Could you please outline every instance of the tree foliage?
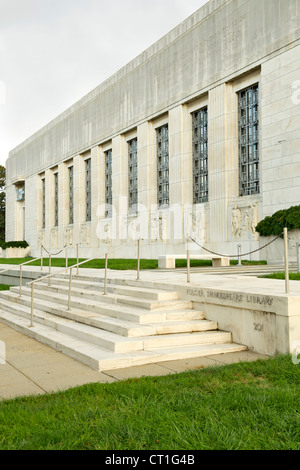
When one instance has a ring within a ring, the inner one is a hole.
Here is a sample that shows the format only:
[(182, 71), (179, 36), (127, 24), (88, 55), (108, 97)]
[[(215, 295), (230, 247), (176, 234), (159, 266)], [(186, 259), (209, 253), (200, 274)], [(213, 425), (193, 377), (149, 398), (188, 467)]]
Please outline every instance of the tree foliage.
[(257, 224), (256, 231), (262, 236), (276, 236), (280, 235), (285, 227), (289, 230), (300, 229), (300, 205), (298, 206), (293, 206), (288, 209), (278, 211), (271, 216), (268, 216)]

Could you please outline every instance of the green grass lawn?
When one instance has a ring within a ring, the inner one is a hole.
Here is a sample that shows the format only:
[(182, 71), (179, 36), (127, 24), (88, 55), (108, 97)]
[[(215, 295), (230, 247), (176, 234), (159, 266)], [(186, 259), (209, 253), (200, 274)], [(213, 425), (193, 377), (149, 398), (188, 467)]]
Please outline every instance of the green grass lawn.
[(290, 356), (279, 356), (272, 359), (207, 368), (161, 377), (146, 377), (106, 384), (91, 384), (54, 394), (26, 397), (0, 402), (0, 449), (35, 450), (70, 449), (81, 450), (199, 450), (300, 450), (300, 425), (299, 416), (300, 394), (300, 365), (294, 364)]
[[(137, 269), (137, 259), (108, 259), (108, 268), (119, 270), (133, 270)], [(158, 260), (140, 259), (140, 269), (158, 269)], [(82, 268), (90, 268), (103, 269), (105, 266), (105, 259), (97, 259), (82, 265)], [(30, 258), (0, 258), (0, 264), (13, 264), (18, 265), (30, 260)], [(190, 260), (191, 267), (212, 266), (212, 261), (208, 260)], [(52, 258), (51, 265), (55, 267), (65, 267), (66, 263), (65, 258)], [(251, 261), (243, 260), (242, 265), (261, 265), (266, 264), (266, 261)], [(187, 266), (186, 260), (176, 260), (176, 267), (178, 268)], [(69, 258), (68, 263), (69, 267), (77, 263), (77, 258)], [(40, 260), (28, 264), (27, 266), (40, 266)], [(48, 266), (49, 260), (50, 259), (46, 258), (42, 261), (44, 266)], [(239, 261), (235, 260), (231, 260), (230, 265), (237, 265)], [(85, 260), (83, 259), (79, 259), (79, 263)]]
[[(285, 278), (285, 272), (275, 272), (277, 273), (267, 274), (269, 275), (258, 276), (261, 278), (279, 279), (284, 280)], [(300, 273), (289, 273), (289, 279), (291, 280), (295, 280), (300, 281)]]

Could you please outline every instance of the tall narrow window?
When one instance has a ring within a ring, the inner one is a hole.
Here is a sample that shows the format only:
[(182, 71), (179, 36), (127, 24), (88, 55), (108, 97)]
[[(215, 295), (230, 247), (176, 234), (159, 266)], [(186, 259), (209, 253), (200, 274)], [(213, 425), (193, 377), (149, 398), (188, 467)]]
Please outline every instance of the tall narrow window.
[(45, 178), (44, 178), (40, 181), (42, 181), (42, 227), (44, 230), (46, 223), (46, 208), (45, 199), (46, 195), (45, 186)]
[(208, 202), (208, 146), (207, 127), (208, 115), (207, 106), (193, 113), (192, 114), (192, 122), (193, 134), (192, 138), (193, 152), (193, 200), (194, 204)]
[(137, 213), (138, 196), (138, 178), (137, 171), (138, 173), (137, 162), (137, 138), (128, 141), (128, 171), (129, 203), (129, 213)]
[(105, 152), (105, 200), (106, 204), (105, 217), (111, 217), (112, 215), (112, 151), (111, 149)]
[(55, 199), (54, 197), (55, 209), (55, 226), (58, 226), (58, 173), (55, 173), (54, 176), (54, 187), (55, 195), (54, 193)]
[(238, 93), (239, 109), (239, 153), (240, 187), (240, 196), (255, 194), (260, 193), (259, 160), (259, 94), (258, 83)]
[(86, 181), (86, 221), (91, 221), (91, 160), (90, 158), (86, 160), (85, 161)]
[(167, 207), (169, 204), (169, 154), (168, 131), (168, 125), (164, 125), (156, 130), (157, 134), (157, 198), (159, 207)]
[(73, 194), (73, 166), (69, 167), (69, 224), (73, 224), (74, 220), (74, 213)]

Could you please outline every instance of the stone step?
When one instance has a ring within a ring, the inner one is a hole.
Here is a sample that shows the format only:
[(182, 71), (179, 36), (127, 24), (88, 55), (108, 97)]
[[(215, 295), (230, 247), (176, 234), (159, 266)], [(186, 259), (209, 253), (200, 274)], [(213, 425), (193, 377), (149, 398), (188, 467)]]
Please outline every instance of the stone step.
[[(124, 352), (142, 350), (148, 348), (163, 347), (167, 347), (175, 345), (200, 344), (210, 342), (226, 342), (231, 340), (231, 334), (226, 332), (208, 331), (206, 330), (215, 330), (217, 326), (216, 322), (211, 322), (204, 320), (198, 322), (197, 332), (169, 334), (157, 335), (154, 328), (149, 325), (149, 328), (144, 327), (144, 336), (131, 338), (122, 336), (112, 332), (89, 325), (76, 322), (76, 321), (51, 315), (39, 310), (34, 310), (34, 323), (41, 323), (50, 327), (57, 331), (63, 332), (77, 338), (82, 339), (107, 349), (117, 352)], [(12, 304), (9, 306), (2, 301), (1, 305), (6, 311), (15, 312), (20, 316), (30, 319), (30, 308)]]
[[(94, 315), (96, 314), (105, 315), (109, 317), (117, 318), (120, 320), (129, 321), (140, 324), (158, 323), (172, 320), (177, 321), (182, 321), (186, 320), (199, 319), (203, 318), (203, 312), (192, 309), (192, 302), (183, 302), (184, 309), (179, 309), (177, 304), (175, 310), (165, 309), (150, 310), (118, 304), (112, 304), (105, 302), (100, 302), (88, 299), (84, 299), (77, 297), (72, 299), (71, 304), (71, 310), (84, 311)], [(68, 316), (67, 308), (68, 300), (67, 295), (55, 294), (41, 290), (34, 290), (34, 308), (43, 309), (51, 313), (58, 314), (58, 309), (61, 315)], [(22, 289), (22, 297), (20, 298), (18, 288), (12, 287), (10, 291), (0, 291), (0, 297), (5, 298), (8, 296), (13, 296), (15, 301), (27, 305), (31, 305), (31, 289), (24, 287)]]
[(102, 371), (152, 363), (179, 359), (185, 359), (195, 357), (239, 351), (247, 349), (246, 347), (232, 343), (222, 343), (218, 341), (210, 344), (205, 343), (172, 347), (166, 347), (161, 344), (157, 347), (153, 347), (149, 342), (144, 345), (149, 349), (138, 351), (129, 352), (122, 353), (108, 350), (85, 340), (75, 338), (64, 332), (55, 330), (47, 325), (36, 323), (32, 328), (28, 326), (28, 320), (23, 317), (1, 310), (0, 315), (1, 321), (23, 333), (83, 363), (96, 370)]
[[(52, 320), (53, 318), (58, 317), (74, 321), (80, 324), (86, 325), (113, 333), (121, 336), (133, 338), (140, 336), (149, 336), (170, 334), (179, 333), (190, 333), (217, 329), (217, 323), (210, 321), (204, 319), (204, 313), (199, 311), (198, 319), (183, 320), (171, 320), (159, 323), (147, 324), (139, 324), (125, 321), (97, 314), (90, 314), (86, 312), (74, 309), (69, 312), (64, 312), (59, 308), (56, 309), (53, 307), (50, 312), (41, 309), (46, 306), (39, 303), (39, 309), (34, 307), (34, 321), (44, 322), (48, 319)], [(30, 301), (24, 302), (14, 295), (8, 293), (0, 297), (0, 307), (6, 310), (24, 317), (30, 319), (31, 314)], [(186, 312), (190, 315), (190, 310)]]
[[(178, 292), (163, 290), (158, 290), (153, 288), (143, 287), (136, 285), (125, 285), (109, 282), (107, 285), (107, 292), (111, 294), (117, 294), (125, 296), (136, 297), (146, 299), (162, 301), (163, 300), (179, 300), (179, 294)], [(83, 280), (77, 279), (77, 276), (73, 276), (72, 281), (72, 292), (74, 287), (79, 291), (84, 291), (86, 295), (91, 291), (102, 295), (104, 291), (104, 284), (103, 280), (91, 281), (85, 278)], [(64, 286), (69, 288), (69, 277), (63, 277), (59, 276), (51, 279), (51, 286)], [(35, 287), (41, 286), (48, 286), (48, 279), (35, 284)]]
[[(150, 310), (167, 309), (174, 309), (191, 308), (192, 303), (188, 301), (178, 300), (155, 300), (132, 297), (127, 295), (107, 293), (105, 296), (101, 291), (83, 290), (72, 288), (71, 292), (72, 292), (71, 298), (78, 297), (84, 298), (86, 300), (94, 300), (98, 302), (104, 303), (128, 305), (142, 309)], [(41, 292), (42, 294), (42, 298), (46, 299), (53, 298), (53, 293), (55, 293), (55, 298), (59, 299), (63, 299), (63, 303), (67, 303), (69, 288), (66, 286), (59, 286), (53, 285), (49, 286), (40, 282), (35, 284), (34, 289), (34, 296), (41, 298)], [(12, 287), (11, 291), (19, 293), (19, 287)], [(23, 286), (22, 288), (22, 293), (27, 292)], [(63, 294), (63, 296), (57, 295), (58, 294)]]

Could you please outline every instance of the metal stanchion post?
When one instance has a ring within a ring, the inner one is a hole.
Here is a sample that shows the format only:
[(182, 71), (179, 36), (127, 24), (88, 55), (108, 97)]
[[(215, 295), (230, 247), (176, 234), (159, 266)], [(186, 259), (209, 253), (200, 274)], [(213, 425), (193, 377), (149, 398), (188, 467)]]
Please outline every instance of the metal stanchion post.
[(32, 282), (31, 287), (31, 316), (30, 327), (33, 327), (33, 310), (34, 294), (34, 285)]
[(72, 278), (72, 267), (70, 270), (69, 282), (69, 286), (68, 301), (68, 311), (70, 311), (71, 307), (71, 294)]
[(108, 254), (106, 254), (105, 257), (105, 272), (104, 287), (104, 295), (106, 295), (107, 291), (106, 293), (107, 279), (107, 274), (108, 258)]
[(140, 239), (136, 242), (138, 242), (137, 259), (137, 280), (141, 279), (140, 278)]
[(43, 247), (41, 244), (41, 272), (43, 272)]
[(284, 249), (285, 267), (285, 282), (286, 294), (290, 293), (289, 292), (289, 275), (288, 256), (288, 233), (287, 228), (284, 228)]
[(21, 297), (22, 291), (22, 265), (20, 265), (20, 282), (19, 293), (19, 297)]
[(300, 244), (298, 243), (296, 243), (296, 247), (297, 263), (297, 272), (300, 273), (300, 255), (299, 250)]
[[(49, 256), (49, 274), (51, 274), (51, 253)], [(49, 276), (48, 281), (48, 286), (52, 285), (51, 284), (51, 279)]]
[(190, 283), (190, 252), (189, 243), (189, 239), (187, 239), (187, 283)]
[(68, 248), (66, 245), (66, 269), (68, 266)]
[(76, 246), (77, 256), (77, 277), (79, 273), (79, 265), (78, 267), (79, 261), (79, 246), (78, 242)]
[(238, 247), (238, 265), (240, 266), (242, 265), (241, 260), (241, 244), (239, 244)]

